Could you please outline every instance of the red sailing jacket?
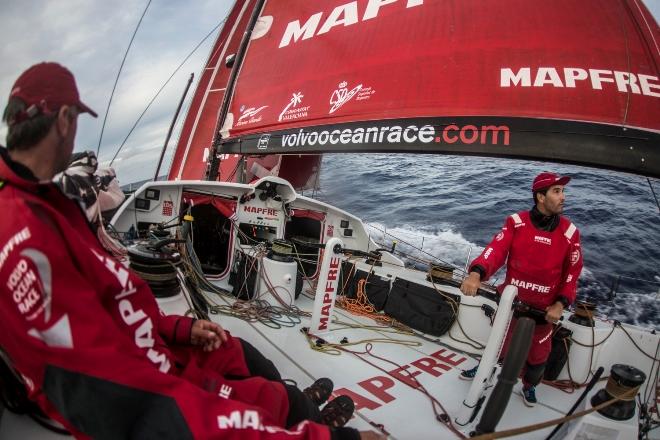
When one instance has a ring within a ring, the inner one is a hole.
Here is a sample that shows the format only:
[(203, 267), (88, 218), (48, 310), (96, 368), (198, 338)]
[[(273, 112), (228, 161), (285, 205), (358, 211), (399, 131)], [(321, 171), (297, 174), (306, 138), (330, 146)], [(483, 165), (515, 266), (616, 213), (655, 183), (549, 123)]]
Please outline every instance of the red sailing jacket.
[(560, 217), (559, 225), (551, 232), (540, 230), (533, 225), (528, 210), (508, 216), (502, 229), (485, 248), (481, 255), (472, 262), (471, 267), (479, 266), (486, 270), (481, 281), (486, 281), (507, 261), (506, 279), (497, 289), (501, 292), (506, 285), (511, 284), (518, 287), (518, 299), (529, 305), (543, 310), (556, 302), (557, 298), (561, 296), (565, 297), (569, 304), (575, 301), (577, 281), (583, 265), (579, 231), (566, 217)]
[(209, 392), (177, 375), (186, 376), (172, 351), (177, 352), (177, 342), (189, 342), (192, 321), (186, 317), (162, 316), (147, 284), (106, 253), (89, 227), (80, 209), (51, 183), (42, 184), (20, 178), (0, 158), (0, 211), (4, 217), (0, 225), (0, 344), (28, 386), (30, 395), (48, 415), (62, 423), (79, 438), (271, 439), (329, 439), (330, 433), (326, 426), (304, 421), (288, 432), (282, 428), (288, 408), (265, 411), (272, 402), (265, 401), (253, 406)]

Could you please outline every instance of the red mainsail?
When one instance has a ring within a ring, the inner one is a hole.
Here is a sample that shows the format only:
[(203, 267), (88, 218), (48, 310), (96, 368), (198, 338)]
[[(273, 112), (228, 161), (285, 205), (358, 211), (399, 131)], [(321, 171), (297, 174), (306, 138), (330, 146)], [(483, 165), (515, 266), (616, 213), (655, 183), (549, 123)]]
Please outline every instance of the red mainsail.
[[(208, 148), (212, 146), (218, 122), (219, 112), (231, 71), (231, 66), (227, 66), (225, 61), (228, 56), (236, 54), (256, 1), (238, 0), (227, 17), (203, 70), (182, 129), (167, 180), (198, 180), (203, 178), (206, 170)], [(269, 174), (279, 175), (288, 179), (297, 188), (310, 188), (316, 185), (315, 179), (320, 163), (320, 155), (299, 155), (294, 158), (282, 158), (278, 155), (271, 155), (248, 158), (244, 177), (238, 165), (241, 155), (229, 154), (222, 157), (218, 179), (225, 181), (251, 180)]]
[[(327, 152), (398, 151), (488, 155), (567, 162), (660, 176), (660, 29), (640, 0), (561, 0), (534, 3), (527, 0), (290, 0), (266, 1), (237, 79), (228, 114), (221, 130), (224, 154), (306, 154)], [(198, 172), (205, 168), (198, 156)], [(169, 176), (178, 175), (176, 165)]]

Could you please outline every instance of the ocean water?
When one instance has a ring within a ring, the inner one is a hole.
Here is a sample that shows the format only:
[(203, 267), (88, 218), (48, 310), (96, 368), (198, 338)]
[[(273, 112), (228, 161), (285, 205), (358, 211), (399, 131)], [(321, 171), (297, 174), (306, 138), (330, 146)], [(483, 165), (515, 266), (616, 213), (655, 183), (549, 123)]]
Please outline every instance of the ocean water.
[[(413, 257), (408, 261), (437, 259), (464, 268), (466, 261), (476, 257), (502, 226), (506, 216), (532, 207), (531, 182), (538, 173), (547, 170), (573, 177), (566, 189), (564, 212), (580, 229), (584, 260), (584, 268), (578, 284), (578, 298), (597, 302), (599, 314), (628, 323), (660, 329), (660, 213), (646, 178), (615, 172), (575, 166), (504, 159), (432, 155), (386, 154), (336, 154), (323, 156), (320, 189), (314, 196), (356, 215), (368, 224), (373, 238), (388, 245), (394, 239), (400, 241), (396, 248)], [(656, 195), (660, 198), (660, 181), (651, 179)]]

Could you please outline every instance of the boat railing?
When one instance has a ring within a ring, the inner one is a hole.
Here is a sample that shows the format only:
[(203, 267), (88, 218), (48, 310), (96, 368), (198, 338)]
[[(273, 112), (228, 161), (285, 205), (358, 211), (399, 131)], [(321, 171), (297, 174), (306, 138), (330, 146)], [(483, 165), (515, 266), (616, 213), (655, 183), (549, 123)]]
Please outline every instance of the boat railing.
[(517, 287), (509, 285), (505, 287), (496, 313), (486, 346), (483, 353), (475, 376), (459, 411), (459, 415), (455, 418), (455, 422), (460, 426), (464, 426), (473, 421), (481, 406), (483, 399), (484, 391), (490, 380), (496, 367), (503, 343), (504, 339), (509, 327), (513, 313), (512, 305), (517, 295)]
[[(437, 237), (433, 238), (434, 242), (438, 241), (456, 247), (464, 247), (466, 254), (464, 262), (460, 266), (455, 263), (447, 261), (429, 251), (424, 249), (426, 239), (426, 235), (421, 235), (421, 242), (417, 244), (411, 242), (387, 231), (387, 228), (375, 223), (365, 223), (366, 226), (382, 233), (384, 237), (388, 237), (389, 241), (385, 240), (381, 242), (374, 240), (379, 246), (387, 248), (391, 247), (393, 243), (397, 243), (399, 253), (412, 260), (420, 263), (449, 265), (454, 267), (461, 277), (467, 274), (468, 268), (471, 258), (483, 250), (483, 247), (472, 244), (463, 244)], [(636, 284), (638, 289), (642, 286), (650, 286), (646, 289), (636, 290), (630, 293), (655, 294), (655, 300), (660, 300), (660, 273), (656, 274), (653, 279), (643, 278), (627, 275), (617, 274), (607, 271), (589, 268), (589, 272), (593, 274), (597, 274), (601, 280), (611, 277), (610, 290), (608, 294), (609, 298), (613, 299), (620, 290), (621, 284), (627, 282)], [(430, 258), (428, 261), (422, 261), (417, 259), (414, 253), (418, 253)], [(498, 285), (498, 279), (497, 274), (491, 281), (492, 285)], [(404, 252), (400, 245), (410, 248), (410, 252)], [(374, 239), (371, 235), (369, 239)]]

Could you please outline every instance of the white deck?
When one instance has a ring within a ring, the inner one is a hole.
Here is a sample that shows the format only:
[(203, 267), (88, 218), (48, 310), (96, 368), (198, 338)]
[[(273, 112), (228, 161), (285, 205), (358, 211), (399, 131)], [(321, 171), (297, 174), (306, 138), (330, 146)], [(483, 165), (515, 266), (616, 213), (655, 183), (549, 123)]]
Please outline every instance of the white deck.
[[(436, 420), (428, 397), (385, 372), (397, 370), (397, 366), (372, 357), (366, 358), (386, 371), (381, 371), (349, 353), (331, 355), (312, 350), (300, 329), (308, 324), (309, 319), (304, 318), (301, 324), (290, 328), (274, 329), (258, 323), (251, 323), (225, 315), (211, 315), (212, 319), (236, 336), (243, 338), (250, 342), (275, 363), (284, 378), (293, 379), (303, 388), (319, 377), (331, 377), (338, 392), (350, 391), (358, 406), (357, 414), (348, 424), (360, 430), (375, 429), (372, 425), (383, 425), (392, 439), (406, 439), (455, 438), (454, 434)], [(475, 366), (477, 361), (468, 355), (454, 350), (446, 346), (409, 335), (388, 333), (371, 329), (336, 329), (329, 338), (337, 341), (346, 336), (350, 342), (378, 338), (415, 342), (418, 346), (374, 342), (372, 353), (405, 368), (444, 406), (453, 421), (471, 383), (458, 379), (461, 370)], [(534, 408), (528, 408), (522, 402), (519, 383), (515, 387), (505, 413), (496, 430), (515, 428), (561, 417), (578, 397), (579, 393), (570, 395), (551, 387), (540, 385), (537, 389), (539, 404)], [(0, 439), (28, 438), (38, 440), (63, 438), (42, 428), (28, 418), (5, 412), (0, 427)], [(160, 307), (167, 313), (184, 313), (188, 306), (181, 295), (172, 299), (159, 300)], [(361, 325), (373, 325), (372, 321), (336, 308), (337, 318), (343, 322)], [(545, 439), (552, 427), (512, 438)], [(295, 303), (304, 311), (312, 311), (312, 300), (303, 295)], [(435, 375), (418, 366), (432, 365), (429, 359), (436, 360)], [(365, 343), (349, 347), (356, 351), (363, 351)], [(459, 429), (466, 435), (474, 428), (466, 427)], [(218, 302), (228, 302), (223, 297)]]
[[(458, 378), (461, 370), (470, 368), (477, 364), (475, 356), (462, 352), (478, 353), (482, 351), (451, 338), (464, 339), (463, 330), (473, 340), (484, 346), (491, 332), (490, 320), (481, 309), (482, 303), (497, 308), (496, 304), (484, 297), (462, 297), (457, 320), (450, 331), (441, 337), (428, 340), (414, 335), (390, 333), (371, 328), (336, 328), (326, 339), (337, 342), (346, 336), (350, 343), (377, 338), (416, 344), (414, 346), (373, 341), (372, 353), (388, 361), (366, 356), (373, 366), (350, 353), (332, 355), (312, 350), (300, 328), (309, 326), (309, 318), (294, 327), (275, 329), (223, 315), (211, 316), (233, 334), (249, 341), (276, 364), (284, 378), (292, 379), (303, 389), (320, 376), (333, 379), (336, 392), (351, 394), (359, 410), (349, 425), (359, 429), (370, 429), (381, 424), (393, 439), (455, 438), (454, 434), (442, 423), (437, 421), (429, 397), (405, 384), (406, 372), (413, 375), (444, 407), (453, 422), (471, 384)], [(573, 332), (569, 361), (558, 379), (568, 379), (567, 370), (570, 365), (572, 377), (578, 383), (585, 382), (592, 371), (603, 365), (606, 375), (614, 363), (627, 363), (641, 369), (651, 378), (656, 377), (657, 367), (649, 358), (658, 348), (658, 335), (645, 329), (626, 326), (613, 328), (612, 322), (597, 320), (594, 329), (564, 320), (563, 325)], [(518, 382), (497, 430), (516, 428), (561, 417), (579, 397), (579, 392), (570, 395), (544, 384), (537, 388), (538, 406), (530, 409), (523, 404)], [(358, 218), (326, 204), (296, 195), (284, 180), (268, 178), (277, 187), (282, 200), (291, 202), (291, 209), (310, 209), (326, 215), (321, 231), (341, 231), (341, 223), (349, 220), (353, 233), (341, 237), (346, 248), (367, 251), (377, 247)], [(260, 181), (253, 185), (193, 182), (152, 182), (140, 189), (134, 197), (151, 187), (159, 190), (160, 200), (174, 200), (174, 213), (179, 212), (183, 192), (193, 190), (235, 199), (261, 190)], [(426, 280), (426, 273), (406, 268), (400, 260), (388, 252), (383, 252), (383, 267), (373, 267), (358, 259), (357, 267), (384, 279), (402, 278), (427, 287), (435, 287)], [(0, 424), (0, 439), (26, 438), (35, 439), (62, 438), (43, 429), (26, 417), (18, 417), (5, 411)], [(149, 210), (133, 210), (130, 199), (112, 220), (118, 230), (127, 231), (139, 221), (155, 224), (172, 222), (173, 216), (164, 217), (156, 202)], [(158, 301), (165, 313), (185, 313), (188, 307), (183, 295)], [(372, 327), (374, 322), (335, 307), (336, 317), (343, 322)], [(238, 222), (263, 226), (264, 220), (250, 210), (237, 210)], [(283, 214), (268, 220), (268, 225), (277, 229), (277, 238), (284, 238), (285, 218)], [(312, 300), (303, 295), (294, 304), (304, 311), (312, 312)], [(531, 439), (546, 438), (552, 427), (517, 437)], [(650, 395), (656, 385), (650, 379), (641, 390), (641, 395)], [(248, 204), (253, 207), (274, 209), (257, 197)], [(595, 426), (606, 426), (607, 420), (597, 414), (592, 417)], [(229, 279), (213, 279), (216, 285), (227, 288)], [(348, 348), (355, 351), (365, 351), (365, 342)], [(442, 286), (446, 292), (461, 295), (457, 288)], [(459, 429), (466, 435), (473, 430), (473, 425)], [(215, 301), (228, 303), (230, 299), (218, 296)], [(660, 438), (660, 430), (654, 430), (651, 438)], [(231, 243), (237, 243), (235, 227)]]
[[(276, 364), (284, 378), (292, 378), (303, 388), (319, 377), (330, 377), (335, 384), (335, 391), (345, 389), (363, 398), (369, 407), (361, 407), (349, 425), (359, 429), (374, 429), (369, 423), (383, 425), (392, 439), (456, 438), (442, 423), (436, 421), (429, 398), (422, 393), (391, 377), (385, 371), (396, 370), (396, 366), (368, 356), (369, 361), (382, 367), (383, 372), (351, 354), (331, 355), (312, 350), (299, 328), (309, 325), (308, 318), (294, 328), (273, 329), (257, 323), (253, 324), (226, 315), (212, 315), (212, 319), (235, 335), (248, 340)], [(414, 336), (381, 332), (369, 329), (345, 329), (331, 331), (336, 342), (347, 336), (350, 343), (365, 339), (384, 338), (415, 342), (421, 345), (414, 348), (397, 344), (373, 343), (373, 353), (406, 368), (445, 408), (453, 419), (464, 397), (471, 383), (457, 379), (460, 372), (477, 364), (475, 359), (442, 345)], [(567, 403), (566, 394), (544, 385), (538, 388), (540, 404), (534, 409), (525, 406), (519, 394), (520, 385), (517, 384), (498, 430), (518, 427), (559, 417), (572, 405), (573, 398)], [(374, 325), (370, 319), (350, 314), (344, 310), (335, 308), (339, 320), (360, 325)], [(436, 367), (437, 377), (412, 364), (426, 358), (435, 360), (444, 367)], [(161, 307), (168, 313), (181, 312), (181, 303), (161, 302)], [(313, 301), (303, 296), (295, 302), (302, 310), (311, 312)], [(516, 438), (544, 439), (552, 429), (547, 429)], [(364, 351), (364, 344), (349, 347), (355, 351)], [(447, 361), (439, 360), (444, 356)]]

